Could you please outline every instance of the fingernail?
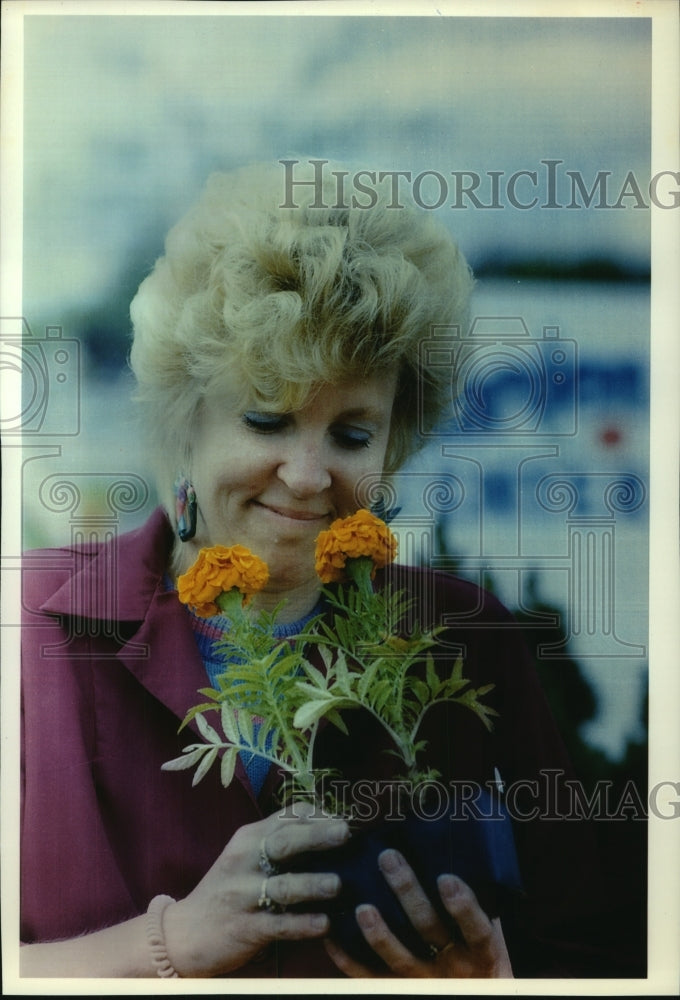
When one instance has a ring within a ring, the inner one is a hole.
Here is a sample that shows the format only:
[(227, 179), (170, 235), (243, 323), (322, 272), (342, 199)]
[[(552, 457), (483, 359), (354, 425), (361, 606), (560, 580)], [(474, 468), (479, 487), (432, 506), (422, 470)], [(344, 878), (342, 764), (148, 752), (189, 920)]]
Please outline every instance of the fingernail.
[(393, 873), (397, 871), (401, 865), (402, 859), (399, 853), (392, 848), (381, 853), (378, 859), (380, 868), (387, 873)]
[(328, 839), (331, 843), (339, 844), (343, 843), (349, 837), (349, 827), (344, 821), (340, 821), (331, 825), (327, 833)]
[(374, 908), (370, 905), (362, 904), (357, 907), (355, 913), (357, 921), (362, 928), (371, 929), (376, 924), (376, 916)]
[(320, 884), (320, 891), (325, 896), (335, 896), (339, 890), (340, 886), (340, 880), (338, 876), (333, 874), (330, 874), (322, 876)]
[(326, 931), (329, 925), (329, 921), (327, 915), (323, 914), (310, 914), (311, 927), (315, 930), (322, 931)]
[(443, 874), (438, 877), (437, 882), (442, 897), (452, 899), (460, 893), (461, 889), (460, 882), (455, 876), (448, 874)]

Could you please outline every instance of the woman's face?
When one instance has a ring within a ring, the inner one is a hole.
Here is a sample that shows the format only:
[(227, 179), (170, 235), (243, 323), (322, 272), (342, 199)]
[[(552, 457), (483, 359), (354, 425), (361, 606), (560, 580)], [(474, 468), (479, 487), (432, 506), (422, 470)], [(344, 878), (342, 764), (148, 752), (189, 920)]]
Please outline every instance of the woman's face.
[(194, 444), (191, 478), (198, 498), (198, 521), (195, 539), (182, 546), (181, 556), (184, 570), (203, 546), (243, 544), (269, 564), (270, 580), (267, 591), (276, 600), (286, 595), (289, 599), (287, 619), (311, 610), (320, 586), (313, 567), (316, 536), (334, 520), (357, 510), (356, 486), (363, 477), (383, 469), (396, 386), (396, 376), (382, 375), (335, 385), (324, 385), (297, 411), (281, 413), (235, 404), (235, 396), (225, 395), (205, 403)]

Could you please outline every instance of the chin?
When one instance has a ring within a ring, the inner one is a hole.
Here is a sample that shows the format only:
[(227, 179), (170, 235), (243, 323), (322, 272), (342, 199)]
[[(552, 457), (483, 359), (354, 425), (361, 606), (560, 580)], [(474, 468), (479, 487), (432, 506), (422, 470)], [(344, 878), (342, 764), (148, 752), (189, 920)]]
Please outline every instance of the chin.
[(305, 569), (291, 570), (290, 564), (286, 565), (277, 564), (276, 561), (268, 562), (269, 572), (269, 589), (274, 588), (281, 591), (289, 590), (293, 590), (306, 585), (320, 585), (318, 578), (315, 573), (313, 565)]

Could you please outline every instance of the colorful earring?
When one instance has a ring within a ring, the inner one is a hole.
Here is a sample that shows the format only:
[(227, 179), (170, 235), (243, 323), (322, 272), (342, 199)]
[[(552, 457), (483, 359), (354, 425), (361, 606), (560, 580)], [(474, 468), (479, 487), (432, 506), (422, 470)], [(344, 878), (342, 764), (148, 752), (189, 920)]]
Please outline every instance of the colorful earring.
[(196, 492), (192, 484), (184, 477), (179, 476), (174, 484), (174, 491), (176, 499), (175, 510), (178, 534), (181, 541), (185, 542), (194, 537), (196, 531), (197, 517), (197, 505)]

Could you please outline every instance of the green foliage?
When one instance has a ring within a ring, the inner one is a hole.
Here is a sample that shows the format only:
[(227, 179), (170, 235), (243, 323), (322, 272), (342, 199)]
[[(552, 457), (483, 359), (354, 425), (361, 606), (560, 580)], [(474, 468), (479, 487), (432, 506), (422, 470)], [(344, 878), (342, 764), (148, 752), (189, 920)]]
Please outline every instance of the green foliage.
[[(165, 770), (176, 770), (198, 766), (193, 781), (194, 785), (205, 775), (222, 750), (221, 779), (226, 788), (233, 778), (237, 753), (241, 751), (262, 757), (294, 775), (302, 792), (308, 792), (313, 784), (312, 757), (315, 732), (305, 733), (292, 726), (292, 717), (304, 701), (304, 694), (298, 690), (298, 681), (305, 661), (301, 643), (277, 640), (273, 633), (276, 615), (261, 612), (253, 622), (244, 614), (234, 617), (229, 635), (218, 647), (225, 659), (225, 672), (217, 677), (217, 688), (201, 688), (199, 693), (208, 699), (191, 708), (182, 722), (181, 729), (194, 719), (205, 743), (186, 747), (183, 756), (162, 765)], [(223, 737), (207, 721), (204, 714), (215, 711)]]
[[(204, 742), (186, 747), (182, 756), (163, 765), (165, 770), (196, 769), (192, 783), (197, 784), (221, 755), (221, 781), (226, 787), (233, 778), (237, 754), (244, 751), (276, 764), (289, 775), (287, 794), (315, 796), (314, 746), (319, 725), (323, 718), (347, 734), (343, 713), (360, 708), (370, 713), (390, 736), (392, 753), (403, 763), (406, 778), (418, 781), (438, 775), (433, 769), (419, 767), (418, 758), (427, 747), (419, 735), (425, 714), (434, 705), (452, 701), (471, 709), (488, 729), (496, 712), (481, 700), (494, 685), (473, 689), (463, 674), (462, 659), (458, 659), (449, 675), (439, 676), (432, 653), (438, 631), (424, 633), (417, 629), (410, 638), (400, 637), (397, 626), (410, 607), (402, 592), (374, 592), (363, 565), (350, 585), (324, 591), (332, 612), (328, 619), (319, 616), (296, 638), (283, 642), (274, 636), (276, 612), (251, 619), (244, 613), (236, 615), (229, 635), (220, 646), (227, 667), (217, 679), (217, 688), (203, 688), (199, 693), (206, 699), (187, 712), (182, 728), (194, 719)], [(316, 647), (323, 669), (312, 664), (309, 653)], [(214, 711), (222, 736), (204, 717)]]

